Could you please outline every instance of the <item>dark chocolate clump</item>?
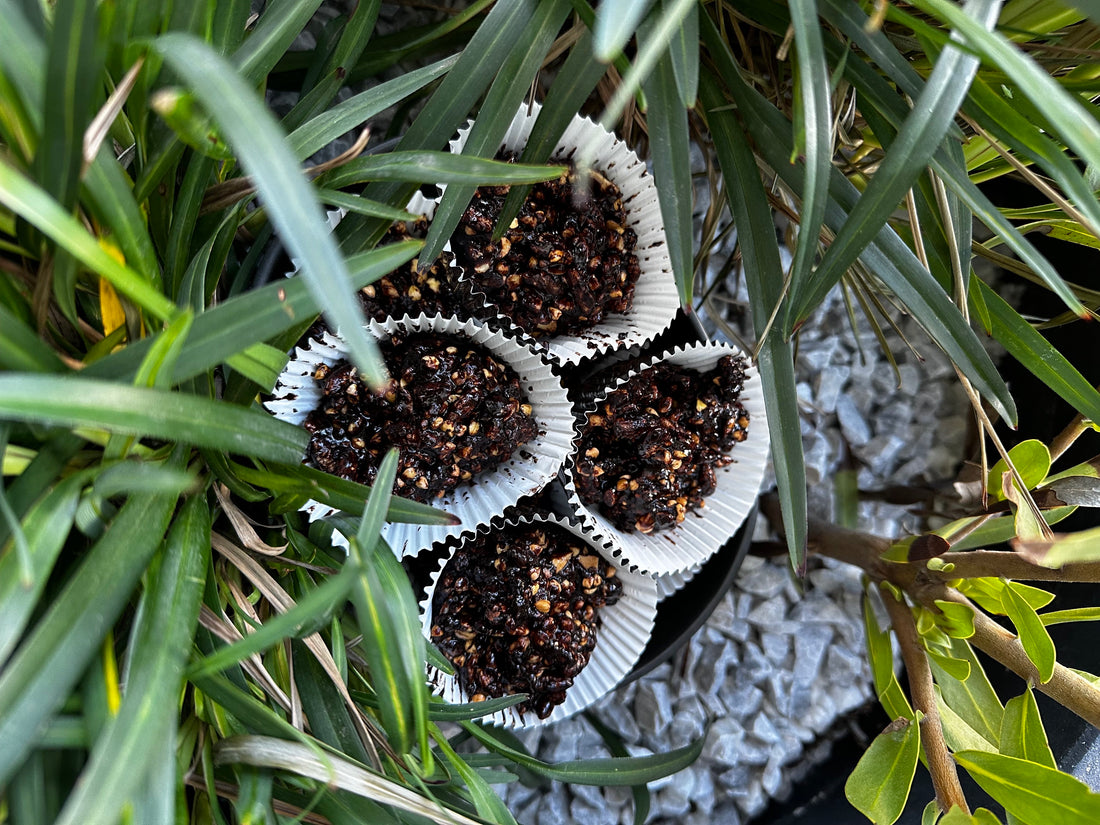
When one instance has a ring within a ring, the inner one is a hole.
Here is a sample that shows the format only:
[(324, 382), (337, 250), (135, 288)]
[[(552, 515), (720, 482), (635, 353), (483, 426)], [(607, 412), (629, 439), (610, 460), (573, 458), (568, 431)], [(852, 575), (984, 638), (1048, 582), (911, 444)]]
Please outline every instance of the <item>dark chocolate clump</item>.
[(480, 186), (450, 241), (458, 263), (463, 266), (475, 292), (483, 293), (494, 309), (533, 337), (576, 333), (601, 323), (608, 313), (624, 313), (631, 308), (640, 268), (634, 251), (638, 237), (628, 225), (620, 189), (598, 172), (593, 172), (591, 191), (579, 185), (573, 168), (559, 179), (534, 185), (519, 214), (498, 242), (491, 235), (510, 187), (506, 186)]
[(393, 446), (400, 450), (394, 494), (426, 503), (440, 497), (465, 481), (506, 461), (517, 447), (536, 438), (537, 425), (515, 371), (484, 349), (462, 337), (432, 333), (417, 333), (406, 336), (394, 336), (380, 346), (391, 380), (381, 393), (375, 394), (348, 361), (319, 366), (314, 375), (324, 394), (317, 408), (310, 413), (304, 425), (311, 434), (308, 457), (319, 469), (360, 483), (372, 484), (384, 454)]
[[(389, 317), (400, 318), (407, 313), (413, 319), (423, 313), (429, 317), (438, 314), (445, 316), (454, 315), (462, 319), (470, 317), (467, 307), (469, 299), (464, 296), (468, 289), (461, 285), (459, 278), (461, 270), (453, 265), (454, 255), (446, 250), (428, 267), (421, 271), (419, 259), (415, 258), (362, 289), (359, 294), (362, 307), (367, 318), (382, 321)], [(405, 240), (426, 238), (429, 224), (426, 218), (422, 217), (415, 221), (396, 222), (380, 244), (384, 245)]]
[(616, 603), (623, 591), (615, 569), (579, 538), (557, 525), (544, 523), (509, 528), (482, 535), (459, 550), (442, 571), (433, 596), (431, 638), (455, 667), (459, 683), (471, 701), (526, 692), (530, 697), (517, 707), (521, 712), (531, 710), (544, 719), (565, 699), (566, 691), (586, 665), (596, 644), (601, 608)]
[(594, 506), (621, 531), (647, 533), (671, 527), (682, 521), (687, 512), (696, 510), (716, 488), (715, 469), (731, 463), (730, 450), (748, 436), (749, 415), (739, 398), (745, 378), (743, 358), (724, 355), (711, 370), (701, 372), (661, 363), (639, 373), (608, 395), (589, 417), (580, 439), (573, 473), (575, 485), (581, 500)]

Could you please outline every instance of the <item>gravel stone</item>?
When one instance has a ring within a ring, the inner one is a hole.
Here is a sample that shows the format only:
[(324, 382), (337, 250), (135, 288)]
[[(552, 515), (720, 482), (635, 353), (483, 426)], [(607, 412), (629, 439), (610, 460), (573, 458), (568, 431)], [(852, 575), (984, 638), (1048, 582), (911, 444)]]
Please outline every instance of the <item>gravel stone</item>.
[(837, 400), (836, 411), (843, 435), (854, 446), (860, 446), (867, 443), (872, 435), (870, 427), (857, 406), (852, 394), (841, 394)]

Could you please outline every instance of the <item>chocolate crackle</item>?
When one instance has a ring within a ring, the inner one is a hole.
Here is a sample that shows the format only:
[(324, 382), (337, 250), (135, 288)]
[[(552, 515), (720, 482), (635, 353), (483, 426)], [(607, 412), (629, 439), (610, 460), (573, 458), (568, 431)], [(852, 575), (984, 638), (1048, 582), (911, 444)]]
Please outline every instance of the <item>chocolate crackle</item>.
[(730, 450), (748, 437), (749, 415), (739, 398), (745, 381), (744, 358), (727, 355), (720, 358), (714, 368), (702, 372), (660, 363), (635, 375), (610, 393), (589, 417), (579, 442), (573, 473), (575, 487), (582, 501), (596, 507), (620, 531), (648, 534), (680, 524), (688, 512), (697, 510), (716, 487), (715, 469), (731, 464)]
[[(461, 284), (459, 278), (461, 271), (453, 265), (454, 254), (446, 250), (428, 267), (421, 270), (419, 258), (415, 258), (360, 290), (359, 297), (365, 316), (381, 322), (388, 317), (400, 318), (406, 314), (414, 318), (422, 313), (428, 316), (437, 315), (454, 316), (464, 319), (469, 317), (467, 291)], [(393, 224), (382, 241), (382, 245), (413, 239), (422, 240), (427, 237), (429, 222), (425, 216), (413, 221), (400, 221)]]
[(624, 313), (630, 310), (641, 267), (634, 252), (638, 237), (629, 226), (620, 188), (597, 171), (591, 173), (591, 188), (578, 183), (573, 167), (557, 180), (534, 184), (520, 212), (498, 242), (491, 237), (510, 187), (506, 186), (479, 186), (450, 241), (458, 263), (464, 267), (473, 290), (484, 294), (487, 302), (528, 334), (539, 337), (577, 333), (600, 324), (609, 313)]
[(565, 693), (588, 662), (596, 644), (602, 608), (616, 603), (624, 590), (614, 568), (574, 534), (550, 522), (503, 528), (480, 536), (460, 547), (441, 573), (432, 598), (431, 639), (455, 667), (460, 686), (471, 701), (526, 692), (530, 697), (516, 708), (522, 712), (533, 711), (542, 720), (567, 698)]
[(481, 347), (459, 336), (433, 333), (415, 333), (407, 336), (395, 335), (379, 345), (392, 381), (376, 395), (348, 361), (318, 365), (313, 375), (323, 395), (304, 423), (311, 436), (307, 457), (321, 470), (364, 484), (373, 484), (380, 462), (390, 447), (399, 448), (398, 471), (393, 490), (395, 494), (421, 502), (432, 501), (509, 459), (516, 448), (534, 439), (539, 430), (515, 371)]

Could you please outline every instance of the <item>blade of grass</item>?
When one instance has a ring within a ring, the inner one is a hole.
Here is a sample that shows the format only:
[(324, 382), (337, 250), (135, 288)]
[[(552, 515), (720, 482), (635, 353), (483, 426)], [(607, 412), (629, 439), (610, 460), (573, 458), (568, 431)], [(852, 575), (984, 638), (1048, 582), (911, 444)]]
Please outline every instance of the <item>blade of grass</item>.
[(303, 124), (288, 135), (288, 141), (296, 156), (302, 161), (347, 132), (357, 128), (370, 119), (418, 91), (453, 68), (458, 59), (458, 55), (454, 55), (381, 84), (348, 99)]
[[(999, 373), (974, 333), (945, 292), (946, 285), (939, 284), (890, 226), (882, 226), (873, 242), (863, 251), (861, 260), (868, 271), (874, 272), (910, 311), (913, 316), (1008, 422), (1014, 426), (1016, 419), (1015, 405)], [(802, 164), (789, 164), (791, 145), (788, 122), (781, 113), (741, 79), (731, 54), (714, 25), (704, 15), (703, 34), (726, 88), (744, 114), (746, 129), (753, 138), (757, 150), (772, 169), (776, 171), (796, 196), (802, 193)], [(826, 214), (826, 225), (837, 232), (860, 199), (860, 193), (839, 170), (833, 170), (830, 181), (830, 198)]]
[(798, 237), (790, 277), (792, 295), (800, 294), (810, 281), (829, 194), (828, 189), (832, 160), (832, 127), (830, 82), (816, 0), (791, 0), (790, 9), (795, 41), (795, 54), (800, 94), (800, 121), (804, 136), (801, 142), (805, 155), (805, 183), (800, 212)]
[(80, 262), (109, 281), (116, 290), (161, 320), (169, 320), (176, 311), (175, 305), (137, 272), (118, 261), (100, 245), (77, 218), (69, 213), (44, 190), (5, 162), (0, 159), (0, 202), (35, 226)]
[(22, 372), (61, 372), (65, 370), (64, 364), (46, 343), (16, 315), (0, 303), (0, 369)]
[[(175, 363), (170, 382), (173, 386), (203, 373), (254, 343), (270, 339), (316, 316), (321, 305), (302, 278), (291, 278), (236, 296), (197, 316), (184, 349)], [(348, 265), (351, 272), (349, 287), (357, 290), (411, 259), (421, 247), (421, 241), (403, 241), (349, 258)], [(91, 377), (126, 380), (134, 374), (152, 345), (152, 339), (145, 339), (87, 367), (83, 374)]]
[(237, 736), (219, 743), (217, 757), (219, 764), (246, 764), (283, 770), (310, 778), (413, 814), (423, 816), (433, 821), (453, 825), (480, 825), (476, 821), (460, 813), (442, 808), (439, 804), (422, 797), (396, 781), (356, 766), (334, 755), (320, 755), (300, 744), (261, 736)]
[[(398, 151), (379, 155), (360, 157), (318, 177), (318, 185), (337, 189), (366, 181), (395, 181), (446, 184), (449, 192), (464, 185), (530, 183), (556, 178), (561, 175), (565, 167), (518, 164), (432, 151)], [(437, 223), (437, 216), (432, 222), (433, 228)]]
[[(659, 194), (659, 204), (665, 227), (669, 253), (682, 306), (691, 307), (693, 283), (693, 255), (692, 215), (694, 190), (691, 176), (688, 125), (688, 114), (683, 102), (683, 89), (679, 86), (672, 52), (666, 52), (657, 62), (653, 71), (642, 84), (649, 103), (647, 115), (653, 171)], [(643, 46), (649, 42), (654, 26), (648, 22), (638, 35)]]
[[(474, 158), (494, 157), (524, 96), (527, 92), (570, 9), (569, 0), (545, 0), (531, 8), (529, 22), (508, 53), (481, 107), (464, 144), (461, 160), (472, 163)], [(457, 226), (475, 191), (478, 180), (465, 185), (448, 186), (437, 208), (425, 241), (424, 259), (434, 261)]]
[(117, 618), (164, 535), (177, 501), (174, 496), (142, 494), (128, 499), (104, 535), (85, 554), (78, 568), (51, 602), (49, 608), (0, 674), (0, 739), (6, 743), (0, 751), (0, 785), (6, 783), (34, 745), (45, 721), (58, 711), (98, 649), (105, 633)]
[(149, 581), (145, 609), (139, 612), (141, 620), (135, 634), (125, 696), (117, 716), (110, 719), (93, 747), (90, 760), (55, 824), (62, 825), (81, 823), (107, 825), (115, 823), (130, 798), (146, 778), (143, 768), (151, 762), (163, 738), (177, 726), (177, 705), (183, 672), (196, 624), (210, 549), (210, 512), (204, 495), (195, 495), (185, 502), (168, 536), (160, 564)]
[(397, 450), (390, 450), (382, 461), (355, 538), (349, 546), (349, 563), (354, 567), (355, 583), (352, 592), (360, 631), (363, 635), (362, 648), (370, 670), (372, 686), (379, 701), (379, 713), (391, 745), (400, 754), (409, 753), (415, 740), (421, 744), (421, 758), (430, 765), (428, 736), (427, 693), (424, 671), (425, 649), (416, 602), (408, 579), (396, 558), (378, 537), (390, 499), (397, 466)]
[(267, 5), (251, 32), (233, 55), (233, 61), (242, 78), (251, 85), (259, 84), (273, 69), (281, 56), (286, 53), (295, 39), (321, 5), (322, 0), (294, 0), (290, 2)]
[[(526, 2), (496, 3), (468, 42), (452, 68), (397, 145), (400, 150), (425, 149), (439, 149), (446, 143), (489, 86), (530, 17), (530, 4)], [(342, 245), (355, 251), (372, 248), (384, 234), (388, 227), (386, 223), (359, 218), (345, 221), (336, 229)], [(414, 190), (412, 186), (382, 183), (370, 186), (364, 194), (373, 199), (396, 205), (405, 205)]]
[(102, 429), (112, 432), (176, 441), (287, 463), (301, 460), (309, 440), (307, 432), (262, 413), (194, 396), (162, 390), (121, 386), (116, 383), (82, 378), (0, 374), (0, 417), (45, 424)]
[(475, 770), (468, 763), (463, 757), (456, 753), (442, 734), (435, 734), (434, 738), (437, 745), (446, 760), (464, 782), (478, 815), (487, 821), (507, 825), (516, 825), (516, 821), (504, 803), (497, 794), (493, 792), (486, 780)]
[(49, 576), (73, 524), (82, 485), (87, 477), (85, 473), (63, 481), (32, 508), (21, 528), (27, 550), (25, 560), (20, 553), (10, 551), (0, 557), (0, 615), (4, 615), (4, 621), (0, 627), (0, 665), (5, 661), (18, 642), (33, 613), (44, 590)]
[(315, 632), (319, 621), (344, 603), (353, 583), (350, 569), (346, 568), (296, 600), (296, 605), (286, 612), (273, 615), (238, 642), (220, 648), (213, 653), (195, 662), (188, 668), (187, 675), (189, 680), (197, 679), (212, 673), (216, 673), (253, 655), (266, 650), (286, 638), (298, 638), (307, 633)]
[(478, 741), (490, 750), (503, 756), (538, 775), (568, 783), (599, 786), (632, 786), (641, 785), (674, 773), (693, 763), (699, 756), (706, 738), (705, 734), (686, 746), (663, 753), (646, 756), (621, 758), (595, 758), (552, 764), (541, 761), (507, 744), (506, 731), (499, 731), (465, 721), (461, 726)]
[(593, 42), (594, 52), (598, 59), (606, 63), (612, 60), (626, 45), (637, 29), (652, 0), (606, 0), (598, 6), (593, 27)]
[[(1011, 222), (1007, 213), (997, 208), (967, 175), (965, 165), (960, 167), (957, 158), (953, 161), (948, 153), (962, 150), (950, 142), (937, 150), (931, 161), (932, 167), (952, 191), (987, 227), (991, 229), (1069, 305), (1079, 302), (1061, 276)], [(872, 111), (880, 115), (895, 129), (900, 128), (908, 111), (905, 104), (877, 72), (863, 61), (845, 61), (845, 74), (862, 96), (865, 117)], [(1061, 185), (1083, 187), (1091, 199), (1091, 192), (1071, 162), (1061, 154), (1050, 140), (1006, 104), (1007, 112), (1000, 112), (992, 121), (1007, 123), (1010, 116), (1023, 122), (1014, 124), (1009, 131), (1018, 137), (1033, 132), (1050, 145), (1052, 151), (1044, 154), (1044, 165)], [(969, 109), (992, 94), (979, 76), (972, 84), (964, 109)], [(846, 35), (854, 39), (857, 33), (863, 38), (862, 26), (846, 15), (836, 19)], [(833, 60), (838, 60), (848, 47), (831, 38), (825, 41)], [(959, 228), (965, 229), (967, 223), (962, 212), (956, 217)], [(877, 126), (874, 132), (885, 144), (888, 136)], [(1100, 215), (1100, 204), (1090, 200), (1090, 207)], [(960, 251), (964, 249), (965, 231), (960, 233)], [(889, 132), (891, 142), (894, 133)]]
[[(782, 297), (783, 274), (771, 211), (754, 158), (743, 134), (711, 74), (707, 71), (701, 79), (700, 93), (719, 160), (731, 183), (725, 187), (738, 232), (757, 336), (761, 336), (771, 312)], [(807, 519), (806, 480), (791, 347), (777, 335), (768, 335), (760, 344), (757, 356), (768, 410), (771, 445), (789, 553), (793, 569), (802, 571), (806, 557)]]
[[(541, 110), (520, 156), (520, 163), (544, 163), (548, 161), (562, 135), (606, 71), (606, 66), (598, 61), (592, 53), (592, 34), (586, 30), (575, 43), (553, 83), (547, 91)], [(506, 198), (494, 231), (495, 239), (499, 239), (510, 222), (517, 216), (530, 188), (525, 185), (513, 185)]]
[(322, 203), (332, 206), (340, 207), (348, 212), (395, 221), (414, 221), (418, 217), (405, 210), (392, 207), (386, 204), (381, 203), (334, 189), (321, 188), (317, 190), (318, 197)]
[[(876, 236), (921, 173), (944, 138), (979, 66), (978, 59), (955, 46), (944, 50), (892, 146), (828, 249), (812, 281), (792, 294), (792, 315), (787, 327), (788, 333), (800, 324)], [(988, 27), (995, 23), (1000, 4), (997, 0), (969, 0), (967, 9), (980, 17), (981, 25)]]
[(100, 74), (104, 58), (97, 46), (97, 4), (91, 0), (73, 0), (55, 8), (47, 53), (43, 106), (42, 129), (34, 165), (36, 181), (68, 211), (76, 204), (83, 157), (83, 134), (92, 116), (92, 105), (99, 95)]
[[(359, 737), (342, 698), (316, 659), (299, 643), (292, 644), (295, 681), (312, 735), (340, 752), (364, 765), (370, 764), (370, 758)], [(350, 572), (352, 567), (348, 564), (344, 569)], [(349, 575), (349, 582), (354, 581)]]
[(255, 185), (291, 256), (301, 260), (304, 278), (332, 324), (343, 331), (351, 359), (373, 385), (380, 385), (386, 376), (376, 343), (364, 330), (362, 312), (350, 287), (347, 266), (330, 235), (316, 196), (301, 175), (295, 159), (270, 112), (224, 59), (198, 40), (181, 34), (166, 34), (156, 40), (155, 45), (175, 71), (185, 78), (223, 131)]
[(1019, 89), (1054, 127), (1066, 142), (1091, 168), (1100, 168), (1100, 124), (1070, 93), (1066, 91), (1038, 64), (998, 32), (986, 30), (977, 20), (944, 0), (917, 0), (914, 5), (953, 26), (966, 45), (998, 67), (1014, 81)]
[[(678, 31), (674, 35), (669, 44), (669, 57), (671, 61), (677, 89), (679, 90), (681, 102), (688, 109), (695, 105), (698, 91), (699, 55), (699, 4), (689, 8)], [(662, 6), (667, 12), (670, 6), (671, 0), (660, 0)]]

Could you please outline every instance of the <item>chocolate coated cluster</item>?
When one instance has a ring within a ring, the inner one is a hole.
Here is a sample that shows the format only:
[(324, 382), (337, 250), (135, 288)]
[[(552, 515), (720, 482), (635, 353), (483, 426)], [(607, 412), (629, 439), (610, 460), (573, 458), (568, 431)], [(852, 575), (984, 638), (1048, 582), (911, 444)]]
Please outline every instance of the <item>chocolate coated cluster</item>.
[(579, 186), (573, 169), (556, 180), (534, 185), (520, 212), (498, 242), (492, 239), (493, 230), (509, 190), (509, 186), (480, 186), (450, 241), (458, 263), (464, 267), (475, 292), (484, 293), (488, 302), (528, 334), (537, 337), (580, 332), (602, 322), (606, 314), (629, 311), (640, 270), (635, 252), (636, 233), (628, 227), (620, 189), (602, 175), (593, 171), (591, 193)]
[(517, 709), (532, 710), (543, 719), (565, 700), (566, 691), (587, 663), (596, 644), (600, 608), (617, 602), (623, 590), (614, 568), (575, 535), (557, 525), (544, 523), (507, 528), (483, 535), (463, 546), (450, 560), (440, 576), (433, 596), (431, 638), (455, 667), (460, 685), (472, 701), (521, 693), (530, 695)]
[(574, 483), (583, 502), (594, 506), (621, 531), (649, 533), (677, 525), (688, 512), (699, 508), (716, 487), (715, 469), (731, 462), (729, 451), (748, 436), (749, 416), (739, 398), (745, 378), (743, 358), (724, 355), (711, 370), (701, 372), (661, 363), (639, 373), (608, 395), (589, 418), (580, 439), (574, 470)]
[(319, 366), (313, 377), (321, 383), (323, 398), (306, 419), (305, 428), (312, 434), (307, 457), (322, 470), (363, 484), (373, 484), (379, 464), (390, 447), (399, 448), (399, 465), (393, 493), (426, 503), (508, 459), (517, 447), (536, 438), (538, 426), (514, 370), (482, 348), (459, 336), (415, 332), (408, 336), (394, 336), (380, 347), (392, 380), (381, 394), (374, 394), (349, 362)]

